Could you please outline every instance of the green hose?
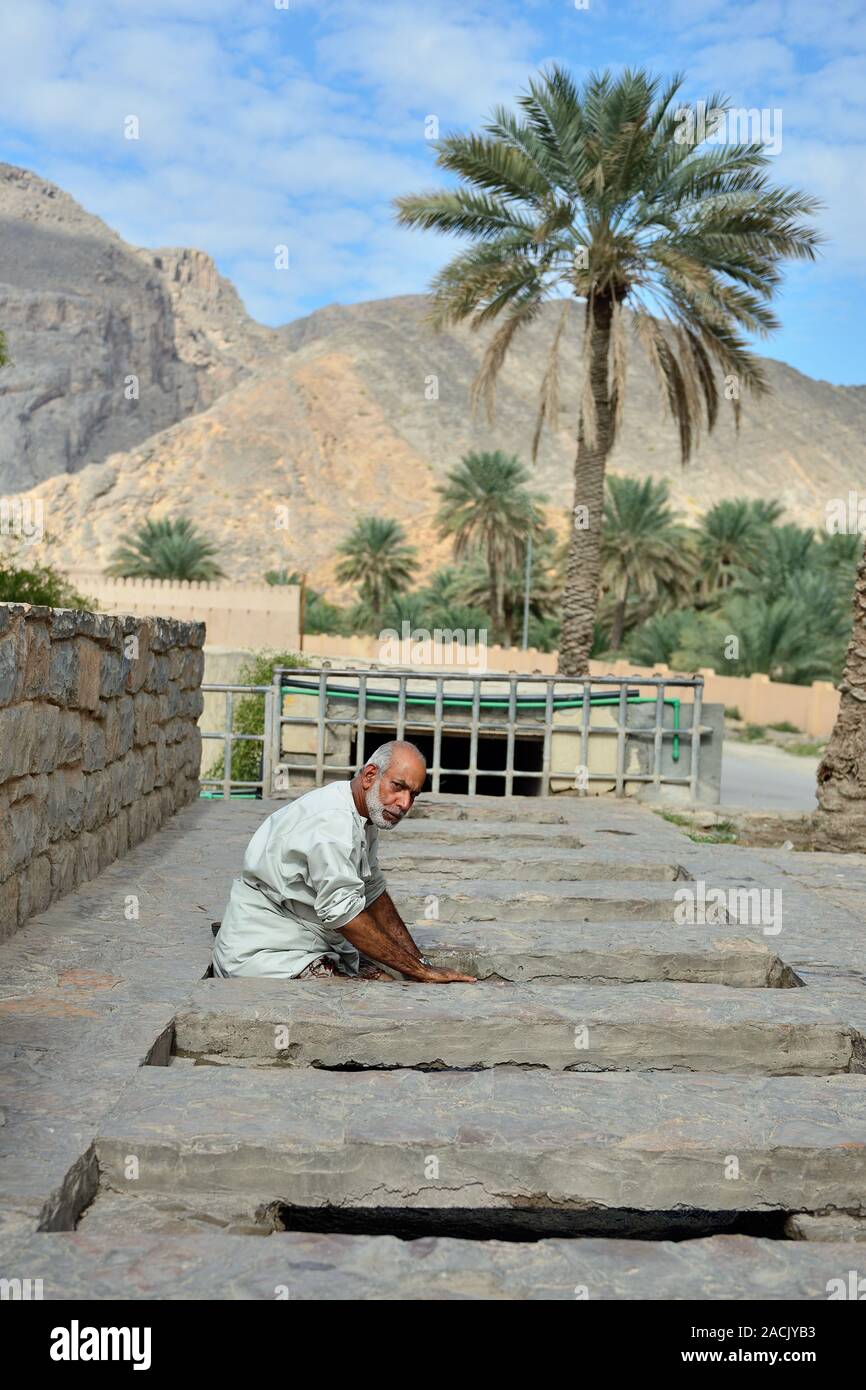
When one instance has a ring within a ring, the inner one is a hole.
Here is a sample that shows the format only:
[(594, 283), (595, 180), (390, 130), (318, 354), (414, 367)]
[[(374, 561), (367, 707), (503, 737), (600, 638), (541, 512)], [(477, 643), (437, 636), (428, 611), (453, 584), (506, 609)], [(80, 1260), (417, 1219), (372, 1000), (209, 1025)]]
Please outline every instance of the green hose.
[[(584, 697), (554, 697), (554, 709), (582, 708)], [(400, 695), (380, 692), (367, 692), (367, 699), (372, 703), (397, 703)], [(471, 698), (449, 695), (443, 697), (443, 706), (471, 707), (474, 702)], [(508, 708), (510, 701), (487, 696), (479, 699), (479, 708)], [(546, 700), (535, 700), (525, 697), (517, 698), (515, 709), (546, 708)], [(674, 731), (680, 730), (680, 697), (666, 697), (662, 704), (673, 705)], [(435, 705), (435, 697), (406, 694), (405, 704)], [(282, 686), (284, 692), (294, 694), (316, 695), (316, 691), (308, 686)], [(359, 699), (359, 693), (346, 691), (329, 691), (327, 696), (331, 699)], [(619, 695), (591, 697), (594, 704), (619, 704)], [(627, 696), (626, 704), (656, 703), (656, 697)], [(680, 741), (676, 731), (672, 741), (672, 761), (679, 762)]]

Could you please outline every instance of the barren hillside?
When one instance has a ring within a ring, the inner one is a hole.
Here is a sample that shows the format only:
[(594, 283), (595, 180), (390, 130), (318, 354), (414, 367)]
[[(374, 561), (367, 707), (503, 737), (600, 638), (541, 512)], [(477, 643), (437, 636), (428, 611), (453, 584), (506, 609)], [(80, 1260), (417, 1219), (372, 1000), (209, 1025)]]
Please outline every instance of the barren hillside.
[[(484, 347), (483, 338), (462, 329), (433, 334), (425, 324), (423, 295), (326, 308), (275, 331), (250, 321), (233, 289), (201, 251), (134, 251), (60, 191), (27, 173), (0, 165), (0, 207), (5, 287), (0, 314), (17, 365), (0, 375), (0, 489), (24, 488), (36, 478), (56, 562), (105, 564), (120, 535), (147, 516), (187, 514), (220, 546), (222, 568), (236, 578), (255, 578), (275, 563), (306, 570), (332, 593), (333, 550), (359, 513), (378, 511), (404, 521), (429, 570), (446, 555), (433, 529), (437, 482), (469, 448), (505, 448), (528, 460), (537, 396), (558, 306), (553, 305), (516, 345), (501, 377), (495, 424), (470, 416), (469, 389)], [(866, 487), (866, 387), (834, 387), (768, 359), (765, 364), (774, 393), (766, 400), (745, 399), (739, 436), (729, 408), (685, 470), (650, 367), (633, 345), (624, 428), (612, 461), (614, 471), (669, 478), (677, 506), (692, 520), (719, 498), (740, 494), (778, 498), (794, 521), (820, 525), (829, 500)], [(580, 310), (574, 306), (562, 354), (562, 408), (556, 429), (544, 435), (534, 482), (556, 518), (570, 505), (581, 371)], [(136, 369), (147, 386), (133, 412), (123, 400), (123, 376)]]

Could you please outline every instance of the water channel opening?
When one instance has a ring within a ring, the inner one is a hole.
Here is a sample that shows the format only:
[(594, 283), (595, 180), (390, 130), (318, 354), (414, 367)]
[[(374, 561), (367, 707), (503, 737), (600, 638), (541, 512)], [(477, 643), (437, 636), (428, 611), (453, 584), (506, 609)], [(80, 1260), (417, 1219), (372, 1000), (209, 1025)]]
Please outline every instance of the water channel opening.
[(388, 1235), (408, 1241), (430, 1237), (518, 1242), (530, 1242), (553, 1238), (611, 1238), (656, 1241), (677, 1241), (702, 1238), (718, 1234), (743, 1235), (779, 1240), (787, 1239), (784, 1229), (789, 1213), (782, 1211), (764, 1212), (695, 1210), (647, 1211), (628, 1209), (599, 1209), (574, 1211), (546, 1206), (485, 1209), (463, 1208), (311, 1208), (278, 1203), (268, 1211), (278, 1231), (326, 1234)]
[[(469, 733), (442, 733), (440, 745), (440, 766), (451, 770), (440, 773), (439, 791), (444, 794), (467, 795), (469, 789), (470, 738)], [(505, 736), (479, 734), (477, 741), (477, 762), (476, 791), (478, 795), (505, 796), (505, 776), (484, 774), (505, 772), (508, 742)], [(541, 773), (543, 765), (543, 739), (522, 736), (514, 740), (512, 794), (518, 796), (539, 796), (541, 789), (541, 777), (521, 776), (520, 772)], [(383, 743), (397, 737), (396, 727), (379, 726), (365, 731), (363, 754), (365, 761)], [(408, 730), (405, 736), (418, 747), (431, 767), (434, 755), (434, 735)], [(353, 738), (351, 746), (351, 763), (357, 760), (357, 740)]]

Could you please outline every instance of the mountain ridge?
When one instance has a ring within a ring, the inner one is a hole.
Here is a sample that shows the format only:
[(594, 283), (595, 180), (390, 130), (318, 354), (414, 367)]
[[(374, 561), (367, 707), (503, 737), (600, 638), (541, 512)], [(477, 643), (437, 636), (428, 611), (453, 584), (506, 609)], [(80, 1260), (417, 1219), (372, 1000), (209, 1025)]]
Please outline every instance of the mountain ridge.
[[(133, 249), (63, 193), (34, 175), (0, 164), (0, 231), (16, 220), (13, 246), (28, 245), (19, 262), (0, 257), (0, 316), (17, 366), (0, 374), (0, 490), (24, 490), (43, 502), (52, 560), (66, 568), (106, 564), (120, 536), (149, 516), (187, 514), (218, 547), (222, 568), (233, 578), (250, 580), (279, 565), (306, 571), (316, 586), (345, 597), (334, 576), (334, 551), (359, 514), (377, 512), (403, 522), (422, 559), (421, 577), (448, 558), (434, 527), (438, 484), (468, 450), (503, 448), (528, 463), (538, 395), (558, 305), (552, 302), (513, 347), (501, 374), (494, 425), (470, 414), (469, 390), (488, 337), (458, 326), (435, 335), (425, 324), (426, 296), (412, 295), (320, 308), (275, 330), (255, 323), (206, 253), (184, 248)], [(725, 401), (715, 432), (703, 438), (689, 466), (681, 468), (677, 431), (662, 407), (657, 384), (646, 360), (632, 346), (623, 427), (609, 464), (612, 472), (667, 479), (675, 507), (691, 522), (716, 501), (735, 495), (777, 498), (791, 521), (819, 526), (832, 499), (866, 487), (866, 387), (819, 382), (774, 359), (761, 359), (774, 391), (768, 399), (745, 398), (739, 434)], [(531, 486), (546, 498), (551, 519), (564, 527), (570, 506), (582, 369), (580, 307), (574, 305), (561, 352), (561, 411), (542, 438)], [(117, 409), (117, 383), (132, 363), (141, 369), (141, 412), (133, 423)], [(69, 237), (91, 242), (83, 271), (102, 275), (88, 301), (80, 283), (82, 265), (62, 252)], [(71, 316), (84, 357), (80, 382), (67, 373), (69, 344), (61, 331)], [(103, 416), (79, 418), (82, 402), (110, 394)], [(106, 364), (99, 332), (113, 324), (117, 355)], [(28, 409), (29, 393), (47, 390), (40, 369), (56, 391), (46, 404)], [(32, 378), (15, 378), (22, 343)], [(67, 270), (80, 276), (71, 290), (63, 284)], [(38, 417), (52, 410), (54, 433)], [(51, 262), (41, 280), (40, 256)]]

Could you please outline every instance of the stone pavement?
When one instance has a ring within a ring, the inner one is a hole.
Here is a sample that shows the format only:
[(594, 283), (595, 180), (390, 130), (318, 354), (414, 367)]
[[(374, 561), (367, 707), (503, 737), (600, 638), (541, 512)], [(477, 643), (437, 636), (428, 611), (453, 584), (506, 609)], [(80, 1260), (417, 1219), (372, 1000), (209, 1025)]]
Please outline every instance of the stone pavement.
[[(862, 936), (866, 881), (861, 860), (698, 844), (646, 808), (610, 800), (458, 798), (427, 803), (380, 845), (393, 896), (435, 960), (471, 966), (482, 978), (476, 986), (204, 980), (217, 919), (251, 833), (272, 807), (261, 803), (199, 803), (0, 947), (0, 1278), (44, 1278), (45, 1297), (212, 1298), (385, 1298), (827, 1298), (829, 1281), (866, 1267), (866, 1037)], [(683, 894), (700, 903), (713, 888), (726, 894), (717, 920), (682, 922)]]

